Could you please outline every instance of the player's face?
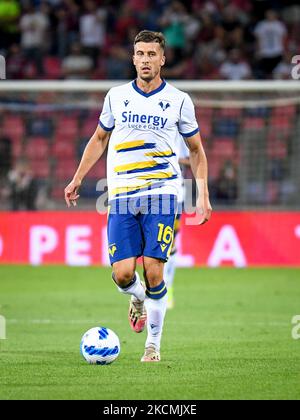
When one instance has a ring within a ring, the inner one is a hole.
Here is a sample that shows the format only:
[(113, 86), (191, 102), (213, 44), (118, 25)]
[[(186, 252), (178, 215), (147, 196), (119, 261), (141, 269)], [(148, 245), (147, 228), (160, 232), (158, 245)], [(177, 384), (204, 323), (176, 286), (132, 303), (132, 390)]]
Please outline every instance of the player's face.
[(146, 81), (150, 81), (154, 79), (158, 75), (160, 75), (160, 71), (165, 62), (165, 57), (163, 51), (160, 46), (158, 42), (148, 43), (142, 42), (138, 42), (134, 48), (133, 62), (136, 68), (137, 74), (139, 78)]

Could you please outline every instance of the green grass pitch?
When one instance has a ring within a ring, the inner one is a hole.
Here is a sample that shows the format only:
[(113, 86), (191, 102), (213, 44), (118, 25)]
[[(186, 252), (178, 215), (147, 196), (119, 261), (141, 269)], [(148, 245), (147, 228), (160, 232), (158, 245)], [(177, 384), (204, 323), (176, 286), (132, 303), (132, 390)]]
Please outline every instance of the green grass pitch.
[[(145, 332), (139, 335), (130, 331), (127, 319), (128, 299), (118, 293), (110, 278), (110, 268), (96, 268), (0, 266), (0, 312), (7, 320), (7, 340), (0, 340), (0, 399), (166, 399), (300, 399), (300, 340), (292, 340), (292, 317), (300, 314), (300, 269), (178, 269), (175, 286), (176, 308), (167, 313), (162, 346), (162, 361), (158, 364), (141, 364), (140, 359), (144, 350)], [(84, 361), (79, 351), (80, 338), (86, 330), (97, 325), (108, 326), (119, 335), (121, 343), (121, 355), (111, 366), (91, 366)]]

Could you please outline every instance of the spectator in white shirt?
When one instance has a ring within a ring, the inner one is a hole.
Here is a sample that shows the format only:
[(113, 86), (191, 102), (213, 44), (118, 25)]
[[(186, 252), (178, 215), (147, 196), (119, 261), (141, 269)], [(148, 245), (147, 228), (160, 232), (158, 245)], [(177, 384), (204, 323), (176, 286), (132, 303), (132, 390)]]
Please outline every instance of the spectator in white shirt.
[(66, 79), (83, 79), (87, 78), (90, 74), (93, 67), (93, 63), (92, 59), (88, 56), (82, 53), (80, 43), (73, 43), (71, 47), (70, 55), (64, 58), (62, 62), (62, 68)]
[(102, 47), (104, 46), (106, 33), (106, 21), (107, 13), (106, 9), (98, 8), (96, 4), (93, 0), (86, 0), (84, 3), (85, 12), (80, 18), (79, 24), (80, 30), (80, 42), (83, 47), (86, 54), (90, 55), (93, 60), (95, 66), (96, 66), (98, 57)]
[(49, 25), (49, 20), (47, 15), (43, 9), (36, 11), (30, 4), (26, 9), (26, 13), (22, 17), (20, 21), (21, 37), (21, 45), (23, 49), (25, 58), (30, 61), (34, 62), (38, 75), (42, 76), (44, 73), (43, 65), (44, 49), (46, 42), (46, 36)]
[(266, 11), (266, 19), (258, 23), (254, 31), (257, 40), (258, 48), (259, 69), (261, 74), (261, 77), (266, 78), (270, 77), (274, 69), (282, 59), (285, 48), (285, 43), (287, 35), (287, 31), (286, 27), (278, 18), (277, 12), (273, 10)]
[(230, 80), (243, 80), (251, 78), (251, 69), (248, 63), (242, 59), (241, 55), (240, 50), (234, 49), (229, 52), (228, 58), (221, 66), (220, 70), (220, 74), (223, 79)]

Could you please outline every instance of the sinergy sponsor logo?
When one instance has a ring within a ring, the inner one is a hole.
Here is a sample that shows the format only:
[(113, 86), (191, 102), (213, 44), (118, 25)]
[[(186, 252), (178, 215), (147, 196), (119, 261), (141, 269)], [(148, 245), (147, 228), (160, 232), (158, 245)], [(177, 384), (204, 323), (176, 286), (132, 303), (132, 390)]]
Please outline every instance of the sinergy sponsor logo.
[(165, 127), (168, 120), (168, 118), (164, 118), (160, 116), (148, 115), (143, 114), (143, 115), (136, 114), (132, 114), (131, 110), (130, 112), (124, 111), (122, 114), (122, 122), (125, 123), (127, 122), (133, 124), (139, 124), (143, 125), (156, 127), (162, 129)]

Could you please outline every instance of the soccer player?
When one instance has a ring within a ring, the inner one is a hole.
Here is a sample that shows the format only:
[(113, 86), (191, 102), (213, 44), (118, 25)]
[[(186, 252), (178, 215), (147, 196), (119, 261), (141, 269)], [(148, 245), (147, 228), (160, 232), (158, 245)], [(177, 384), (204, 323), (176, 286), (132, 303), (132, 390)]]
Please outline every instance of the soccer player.
[[(137, 78), (132, 82), (110, 89), (105, 98), (97, 129), (87, 145), (78, 168), (71, 183), (65, 188), (65, 199), (68, 206), (75, 205), (79, 196), (78, 191), (85, 176), (103, 153), (108, 143), (107, 170), (109, 202), (108, 231), (109, 253), (113, 271), (112, 277), (120, 292), (130, 295), (129, 321), (132, 329), (139, 334), (147, 324), (147, 337), (142, 362), (158, 362), (160, 358), (160, 347), (163, 327), (167, 304), (167, 289), (163, 277), (164, 265), (171, 251), (173, 239), (173, 228), (177, 211), (177, 197), (181, 183), (180, 169), (176, 152), (179, 143), (185, 139), (190, 150), (191, 167), (197, 183), (199, 194), (197, 209), (201, 216), (200, 224), (207, 222), (210, 218), (212, 209), (210, 204), (207, 183), (207, 161), (202, 145), (193, 105), (189, 96), (162, 80), (160, 73), (165, 61), (164, 51), (165, 39), (161, 33), (142, 31), (135, 37), (133, 63), (137, 72)], [(143, 285), (136, 270), (136, 261), (139, 256), (143, 256), (143, 265), (146, 290)]]

